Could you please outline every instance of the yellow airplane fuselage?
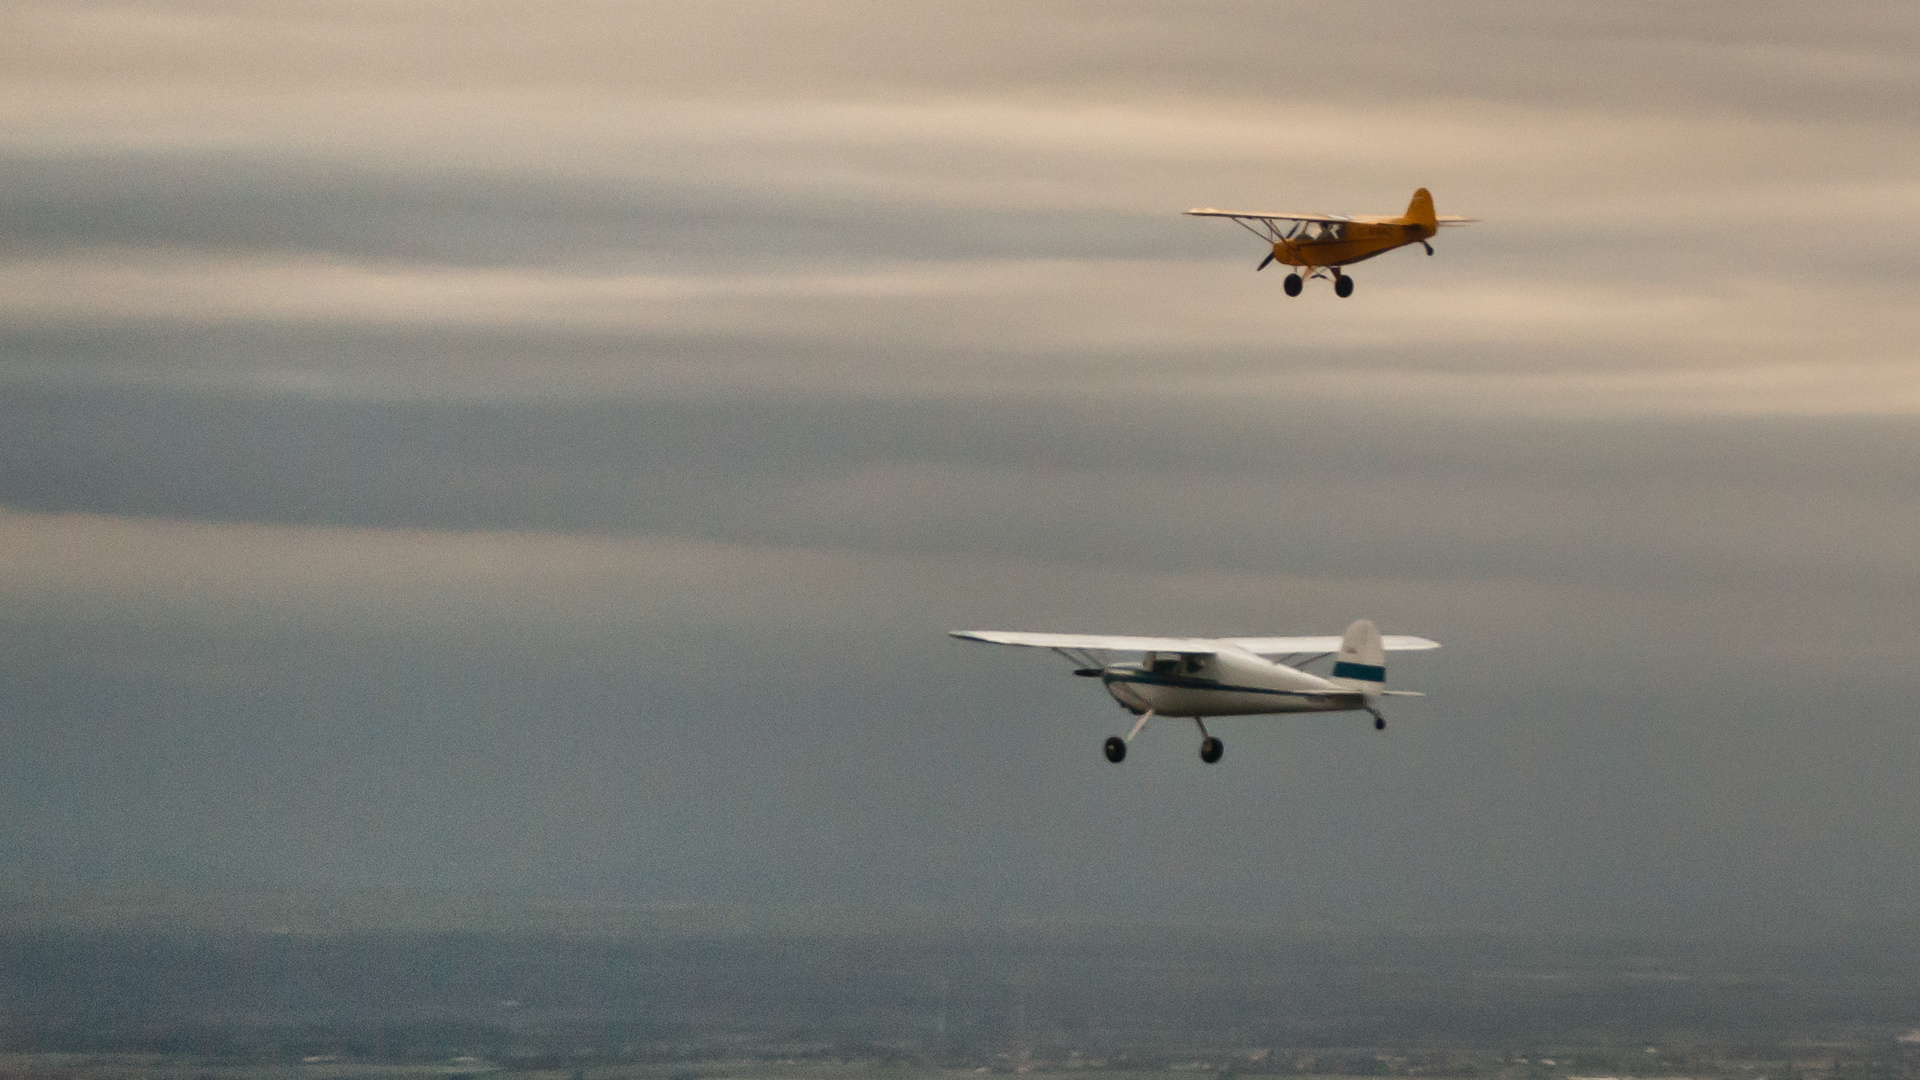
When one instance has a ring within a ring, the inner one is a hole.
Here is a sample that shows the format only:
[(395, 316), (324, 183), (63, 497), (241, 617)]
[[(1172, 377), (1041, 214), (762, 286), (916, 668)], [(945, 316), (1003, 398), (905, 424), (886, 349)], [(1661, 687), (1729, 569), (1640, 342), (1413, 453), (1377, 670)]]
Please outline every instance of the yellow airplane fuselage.
[(1276, 241), (1272, 247), (1275, 261), (1293, 266), (1306, 268), (1339, 267), (1358, 262), (1397, 248), (1432, 238), (1438, 231), (1437, 224), (1398, 218), (1372, 221), (1358, 220), (1340, 222), (1328, 231), (1336, 234), (1331, 236), (1301, 237)]

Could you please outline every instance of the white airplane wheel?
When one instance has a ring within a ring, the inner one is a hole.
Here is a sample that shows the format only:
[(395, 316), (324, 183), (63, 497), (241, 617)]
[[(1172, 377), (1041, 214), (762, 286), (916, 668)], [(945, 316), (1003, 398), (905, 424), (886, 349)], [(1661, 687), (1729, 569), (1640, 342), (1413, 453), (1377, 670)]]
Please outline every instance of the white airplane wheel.
[(1127, 752), (1127, 746), (1124, 740), (1116, 736), (1107, 738), (1104, 745), (1104, 752), (1108, 761), (1116, 764), (1123, 761)]
[(1203, 762), (1210, 764), (1218, 762), (1224, 754), (1224, 744), (1218, 737), (1209, 737), (1203, 740), (1200, 749), (1200, 756)]
[(1374, 726), (1376, 730), (1384, 730), (1386, 726), (1386, 722), (1382, 716), (1375, 716), (1374, 721)]
[(1343, 298), (1350, 296), (1354, 290), (1353, 279), (1349, 276), (1343, 274), (1336, 279), (1334, 289), (1337, 296)]
[(1284, 279), (1283, 286), (1285, 292), (1289, 297), (1301, 295), (1303, 287), (1303, 280), (1298, 273), (1290, 274)]

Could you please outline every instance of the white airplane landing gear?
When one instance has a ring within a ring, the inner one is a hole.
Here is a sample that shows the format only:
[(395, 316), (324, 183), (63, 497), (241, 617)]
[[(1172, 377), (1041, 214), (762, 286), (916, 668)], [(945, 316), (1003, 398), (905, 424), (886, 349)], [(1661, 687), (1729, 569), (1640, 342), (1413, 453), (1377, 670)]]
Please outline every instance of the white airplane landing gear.
[(1150, 709), (1142, 714), (1134, 726), (1125, 737), (1109, 737), (1103, 745), (1106, 759), (1115, 764), (1122, 762), (1126, 756), (1127, 746), (1140, 732), (1156, 714)]
[(1369, 707), (1366, 711), (1372, 715), (1374, 720), (1374, 726), (1376, 730), (1385, 730), (1386, 722), (1383, 715), (1375, 709)]
[(1219, 738), (1211, 736), (1207, 731), (1201, 718), (1195, 717), (1195, 722), (1203, 736), (1199, 753), (1203, 762), (1209, 764), (1217, 763), (1224, 754), (1224, 743)]

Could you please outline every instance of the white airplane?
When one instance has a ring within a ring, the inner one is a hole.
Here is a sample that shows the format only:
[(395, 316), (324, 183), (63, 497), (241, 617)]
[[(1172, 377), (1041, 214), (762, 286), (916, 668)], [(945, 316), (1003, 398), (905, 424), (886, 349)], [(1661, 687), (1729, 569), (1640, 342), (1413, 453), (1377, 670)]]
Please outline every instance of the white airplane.
[[(1400, 635), (1383, 637), (1369, 619), (1352, 622), (1343, 637), (1185, 638), (953, 630), (952, 637), (989, 643), (1051, 649), (1075, 664), (1077, 676), (1099, 678), (1116, 702), (1139, 718), (1127, 736), (1107, 738), (1103, 748), (1110, 763), (1124, 761), (1128, 745), (1156, 715), (1193, 718), (1203, 736), (1199, 754), (1206, 764), (1220, 761), (1225, 744), (1206, 730), (1204, 717), (1363, 710), (1373, 715), (1375, 729), (1385, 729), (1385, 720), (1374, 704), (1382, 696), (1422, 696), (1415, 692), (1385, 690), (1385, 652), (1439, 649), (1437, 641)], [(1311, 673), (1302, 668), (1329, 655), (1335, 659), (1329, 676)], [(1144, 653), (1141, 663), (1114, 663), (1106, 653)]]

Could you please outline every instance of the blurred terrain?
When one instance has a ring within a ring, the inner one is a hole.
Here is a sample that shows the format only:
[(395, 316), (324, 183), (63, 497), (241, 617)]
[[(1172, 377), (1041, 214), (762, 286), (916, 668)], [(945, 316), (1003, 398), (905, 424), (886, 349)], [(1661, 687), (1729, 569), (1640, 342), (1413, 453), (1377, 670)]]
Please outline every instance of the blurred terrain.
[(11, 897), (0, 926), (0, 1075), (15, 1077), (444, 1076), (489, 1073), (585, 1078), (825, 1077), (1082, 1070), (1118, 1075), (1178, 1072), (1304, 1076), (1431, 1076), (1547, 1080), (1569, 1077), (1721, 1077), (1748, 1080), (1902, 1080), (1920, 1075), (1920, 936), (1894, 930), (1817, 926), (1701, 941), (1615, 935), (1568, 937), (1465, 929), (1015, 924), (845, 912), (796, 921), (748, 911), (522, 906), (412, 898), (206, 898), (157, 893), (141, 896)]

